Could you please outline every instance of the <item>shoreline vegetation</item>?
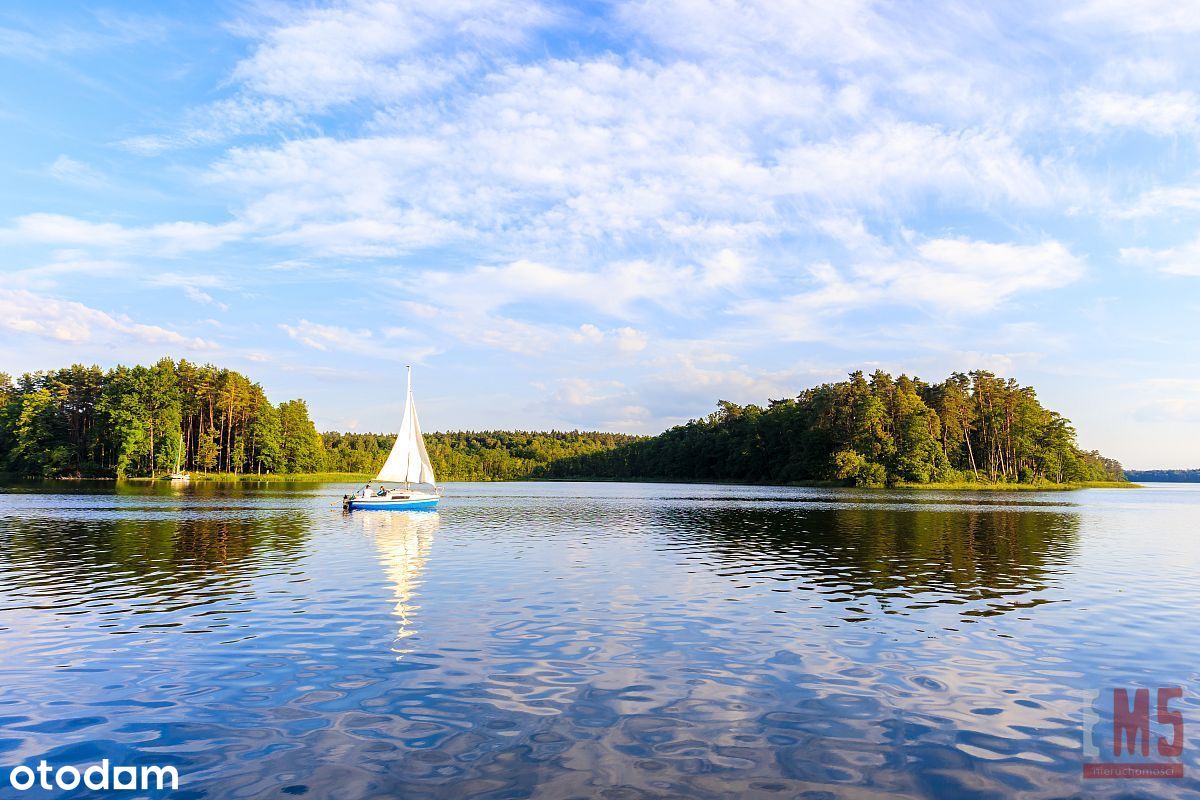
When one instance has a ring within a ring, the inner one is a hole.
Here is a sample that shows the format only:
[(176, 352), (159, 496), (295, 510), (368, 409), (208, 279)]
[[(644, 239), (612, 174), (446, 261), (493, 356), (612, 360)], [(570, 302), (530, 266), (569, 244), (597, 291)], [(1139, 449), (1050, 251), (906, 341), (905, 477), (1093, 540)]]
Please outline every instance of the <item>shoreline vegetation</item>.
[[(444, 481), (542, 480), (593, 480), (987, 490), (1026, 490), (1130, 485), (1119, 463), (1078, 447), (1071, 421), (1041, 405), (1033, 389), (985, 371), (957, 373), (938, 383), (880, 372), (852, 372), (847, 380), (817, 386), (761, 407), (720, 401), (715, 412), (652, 437), (585, 431), (468, 431), (425, 434), (425, 442), (436, 473)], [(394, 441), (394, 434), (318, 432), (302, 399), (272, 404), (259, 384), (234, 371), (165, 358), (150, 367), (74, 367), (22, 375), (15, 381), (0, 372), (0, 473), (35, 478), (154, 478), (180, 468), (198, 481), (366, 481), (378, 472)]]
[[(986, 482), (898, 483), (888, 488), (901, 490), (1007, 492), (1067, 491), (1083, 489), (1127, 489), (1144, 488), (1140, 483), (1125, 481), (1086, 481), (1063, 483), (1044, 481), (1036, 483)], [(567, 478), (551, 478), (541, 477), (452, 480), (440, 481), (445, 484), (475, 482), (594, 483), (629, 483), (730, 486), (770, 486), (804, 488), (853, 488), (844, 481), (798, 481), (787, 483), (762, 483), (727, 480), (698, 480), (655, 478), (615, 478), (582, 476)], [(310, 484), (374, 482), (374, 473), (315, 472), (311, 473), (278, 473), (261, 475), (244, 473), (197, 473), (189, 475), (191, 483), (306, 483)], [(136, 483), (167, 483), (165, 476), (98, 477), (59, 476), (43, 480), (70, 481), (120, 481)], [(0, 473), (0, 481), (31, 480), (8, 473)]]

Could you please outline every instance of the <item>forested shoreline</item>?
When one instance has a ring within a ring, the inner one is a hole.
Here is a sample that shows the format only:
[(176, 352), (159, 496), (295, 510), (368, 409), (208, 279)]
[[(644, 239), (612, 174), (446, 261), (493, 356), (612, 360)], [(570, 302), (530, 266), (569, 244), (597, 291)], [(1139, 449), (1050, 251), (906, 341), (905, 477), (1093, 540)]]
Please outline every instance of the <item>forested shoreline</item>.
[[(394, 442), (394, 434), (317, 432), (304, 401), (297, 398), (273, 405), (260, 385), (235, 371), (164, 358), (152, 366), (116, 367), (109, 370), (81, 365), (22, 375), (15, 381), (0, 372), (0, 472), (29, 477), (153, 477), (179, 469), (197, 474), (254, 475), (332, 473), (376, 473)], [(632, 443), (640, 437), (612, 433), (488, 431), (426, 434), (426, 444), (436, 473), (444, 480), (496, 480), (532, 478), (550, 462)]]
[(794, 398), (770, 401), (767, 407), (720, 402), (716, 412), (650, 438), (602, 452), (555, 461), (544, 477), (567, 478), (722, 480), (756, 483), (838, 482), (860, 486), (912, 484), (1070, 484), (1127, 480), (1119, 462), (1079, 448), (1070, 420), (1041, 406), (1033, 389), (985, 371), (957, 373), (934, 385), (902, 374), (898, 379), (878, 370), (869, 377), (856, 371), (846, 381), (809, 388)]
[[(863, 486), (942, 483), (1057, 484), (1126, 480), (1119, 463), (1078, 447), (1070, 420), (1041, 406), (1033, 389), (984, 371), (955, 375), (937, 384), (878, 371), (868, 377), (856, 371), (846, 381), (821, 385), (763, 407), (720, 402), (716, 412), (651, 437), (583, 431), (486, 431), (425, 434), (434, 469), (442, 480), (595, 479), (725, 481), (760, 483), (834, 482)], [(258, 383), (235, 371), (164, 358), (151, 367), (73, 367), (23, 375), (14, 381), (0, 372), (0, 471), (28, 477), (153, 477), (173, 470), (238, 475), (377, 472), (394, 440), (394, 434), (317, 432), (302, 399), (273, 404)]]
[(63, 369), (22, 375), (15, 381), (0, 373), (0, 469), (31, 477), (82, 476), (141, 476), (173, 471), (178, 461), (182, 470), (237, 473), (314, 472), (324, 468), (323, 444), (302, 399), (272, 404), (259, 384), (235, 371), (164, 358), (152, 366), (116, 367), (109, 370), (78, 365)]
[(1162, 469), (1158, 470), (1127, 470), (1126, 474), (1129, 480), (1136, 481), (1182, 483), (1200, 483), (1200, 469)]
[[(550, 464), (558, 460), (589, 455), (633, 443), (644, 438), (618, 433), (568, 431), (532, 432), (528, 431), (456, 431), (424, 434), (425, 445), (436, 474), (443, 480), (468, 481), (515, 480), (542, 477)], [(375, 474), (382, 466), (395, 440), (395, 434), (353, 433), (328, 432), (323, 434), (327, 470), (337, 472)]]

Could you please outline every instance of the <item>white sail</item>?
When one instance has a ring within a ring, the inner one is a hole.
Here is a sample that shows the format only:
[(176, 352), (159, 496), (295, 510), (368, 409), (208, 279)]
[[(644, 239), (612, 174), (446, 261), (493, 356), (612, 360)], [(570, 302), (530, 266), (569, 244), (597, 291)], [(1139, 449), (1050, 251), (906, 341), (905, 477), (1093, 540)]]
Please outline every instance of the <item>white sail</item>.
[(419, 424), (411, 386), (411, 368), (408, 379), (408, 390), (403, 420), (395, 443), (383, 467), (375, 479), (379, 481), (398, 483), (412, 483), (436, 485), (435, 475), (425, 446)]

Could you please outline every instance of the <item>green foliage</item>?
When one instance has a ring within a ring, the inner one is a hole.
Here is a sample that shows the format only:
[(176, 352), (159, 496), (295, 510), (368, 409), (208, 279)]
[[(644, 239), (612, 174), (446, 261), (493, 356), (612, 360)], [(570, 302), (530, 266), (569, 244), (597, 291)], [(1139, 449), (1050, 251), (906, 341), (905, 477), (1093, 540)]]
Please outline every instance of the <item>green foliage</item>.
[(1078, 448), (1070, 421), (1040, 405), (1033, 390), (984, 371), (955, 375), (933, 386), (906, 375), (896, 379), (878, 370), (869, 379), (860, 372), (852, 373), (847, 381), (813, 387), (790, 399), (770, 401), (768, 408), (742, 407), (722, 401), (713, 415), (671, 429), (656, 437), (608, 450), (555, 461), (541, 474), (562, 478), (577, 477), (747, 481), (760, 482), (838, 481), (857, 486), (973, 482), (977, 483), (1054, 484), (1125, 480), (1120, 463)]
[(834, 454), (833, 461), (834, 468), (832, 477), (845, 481), (860, 487), (876, 487), (884, 485), (887, 478), (886, 472), (882, 465), (868, 460), (859, 453), (853, 450), (843, 450)]
[[(837, 481), (859, 486), (971, 482), (1034, 485), (1126, 480), (1119, 463), (1078, 448), (1070, 421), (1040, 405), (1033, 390), (984, 371), (954, 375), (937, 385), (877, 371), (869, 377), (855, 371), (846, 381), (813, 387), (794, 398), (770, 401), (766, 408), (719, 401), (716, 412), (648, 439), (613, 433), (493, 431), (426, 434), (426, 447), (441, 480), (498, 480), (532, 478), (597, 478), (764, 482)], [(394, 442), (394, 435), (317, 433), (303, 399), (272, 406), (260, 386), (237, 372), (164, 359), (150, 367), (75, 367), (23, 375), (15, 382), (0, 372), (0, 471), (32, 476), (95, 475), (153, 475), (174, 469), (177, 453), (183, 470), (236, 475), (327, 472), (376, 474)]]
[(54, 475), (66, 464), (70, 456), (70, 449), (66, 440), (66, 418), (57, 412), (53, 395), (48, 388), (37, 388), (19, 395), (11, 415), (14, 419), (12, 438), (14, 442), (13, 457), (26, 465), (25, 469), (28, 474), (41, 477)]
[(280, 450), (279, 471), (290, 473), (317, 472), (325, 469), (325, 456), (323, 440), (310, 419), (305, 401), (297, 399), (280, 404), (278, 413)]
[(234, 473), (320, 470), (324, 463), (323, 444), (310, 419), (304, 401), (292, 401), (276, 408), (267, 399), (261, 387), (238, 372), (163, 358), (152, 366), (116, 367), (110, 370), (76, 365), (66, 369), (22, 375), (15, 384), (5, 375), (0, 375), (0, 471), (38, 477), (106, 475), (125, 476), (153, 475), (174, 470), (177, 456), (183, 470)]
[(1132, 481), (1200, 483), (1200, 469), (1178, 469), (1166, 470), (1160, 469), (1158, 470), (1131, 470), (1126, 473), (1128, 478)]
[[(149, 476), (173, 470), (178, 452), (183, 471), (229, 475), (262, 475), (329, 472), (375, 474), (382, 465), (395, 439), (394, 434), (318, 434), (303, 400), (291, 400), (274, 407), (258, 385), (237, 372), (164, 359), (151, 367), (117, 367), (106, 372), (96, 367), (74, 367), (22, 376), (16, 384), (0, 373), (0, 471), (39, 477), (83, 475)], [(637, 441), (638, 437), (607, 433), (557, 432), (543, 433), (486, 431), (426, 434), (426, 445), (438, 477), (444, 480), (498, 480), (536, 477), (556, 460), (605, 451)]]
[[(551, 463), (563, 459), (606, 451), (638, 441), (639, 437), (611, 433), (565, 432), (482, 431), (425, 434), (426, 449), (439, 480), (468, 481), (509, 480), (542, 476)], [(382, 466), (395, 440), (395, 435), (340, 433), (323, 434), (326, 456), (326, 469), (331, 471), (375, 474)]]

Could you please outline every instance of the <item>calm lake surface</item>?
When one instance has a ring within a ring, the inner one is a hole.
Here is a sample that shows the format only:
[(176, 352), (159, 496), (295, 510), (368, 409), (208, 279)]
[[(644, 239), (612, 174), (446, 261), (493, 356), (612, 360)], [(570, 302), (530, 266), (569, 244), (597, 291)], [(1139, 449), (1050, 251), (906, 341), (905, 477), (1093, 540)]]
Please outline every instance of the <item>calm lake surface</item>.
[[(188, 486), (55, 483), (0, 489), (0, 796), (47, 797), (7, 787), (13, 765), (170, 764), (180, 768), (184, 798), (591, 798), (1194, 797), (1200, 789), (1200, 545), (1200, 486), (1153, 484), (1149, 488), (1017, 495), (583, 483), (449, 484), (440, 513), (355, 512), (330, 505), (350, 487), (338, 485)], [(1187, 731), (1184, 780), (1082, 781), (1084, 711), (1095, 691), (1112, 686), (1180, 686)]]

